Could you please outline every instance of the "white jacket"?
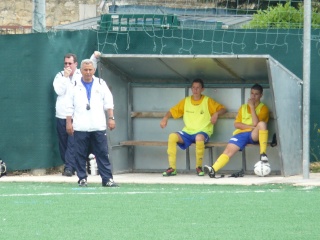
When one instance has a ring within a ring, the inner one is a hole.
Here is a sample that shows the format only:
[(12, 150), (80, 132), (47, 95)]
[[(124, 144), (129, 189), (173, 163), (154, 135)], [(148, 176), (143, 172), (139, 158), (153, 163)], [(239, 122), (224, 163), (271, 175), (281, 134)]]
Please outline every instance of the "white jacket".
[(105, 111), (114, 108), (113, 98), (112, 94), (105, 81), (96, 77), (92, 77), (94, 78), (92, 87), (91, 91), (90, 106), (90, 110), (86, 109), (88, 102), (87, 94), (86, 89), (81, 81), (81, 79), (77, 79), (75, 85), (69, 87), (67, 94), (67, 116), (73, 116), (73, 129), (76, 131), (83, 131), (87, 132), (98, 131), (102, 131), (107, 129), (106, 116)]
[[(56, 106), (55, 105), (56, 111), (55, 117), (62, 119), (66, 119), (67, 114), (66, 105), (66, 96), (67, 90), (70, 84), (74, 85), (76, 79), (81, 79), (82, 75), (80, 69), (76, 69), (76, 70), (73, 75), (72, 78), (67, 77), (63, 77), (64, 71), (58, 72), (55, 77), (53, 82), (53, 86), (55, 91), (57, 95)], [(97, 66), (97, 60), (94, 56), (94, 54), (93, 53), (90, 59), (93, 61), (95, 69)]]
[(72, 78), (67, 77), (63, 77), (64, 71), (57, 73), (54, 79), (53, 84), (54, 89), (57, 95), (56, 106), (55, 105), (56, 111), (56, 117), (62, 119), (66, 119), (67, 114), (66, 105), (66, 95), (69, 85), (74, 85), (75, 79), (79, 78), (80, 79), (82, 75), (79, 69), (76, 69), (76, 70), (73, 75)]

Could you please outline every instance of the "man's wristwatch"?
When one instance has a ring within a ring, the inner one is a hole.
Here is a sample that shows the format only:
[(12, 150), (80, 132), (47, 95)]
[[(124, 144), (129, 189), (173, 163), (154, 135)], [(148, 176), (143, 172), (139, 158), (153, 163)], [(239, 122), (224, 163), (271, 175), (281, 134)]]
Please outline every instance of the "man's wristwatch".
[(109, 117), (108, 119), (113, 120), (115, 120), (114, 115), (113, 117)]

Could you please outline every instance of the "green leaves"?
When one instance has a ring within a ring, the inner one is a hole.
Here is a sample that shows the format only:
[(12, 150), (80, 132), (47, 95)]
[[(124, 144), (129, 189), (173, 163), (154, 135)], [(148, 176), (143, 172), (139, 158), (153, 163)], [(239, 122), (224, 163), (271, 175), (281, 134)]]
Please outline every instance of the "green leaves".
[[(253, 15), (252, 21), (244, 26), (244, 28), (265, 28), (286, 29), (292, 29), (303, 28), (304, 16), (304, 11), (302, 3), (298, 5), (298, 8), (292, 7), (290, 2), (288, 2), (283, 5), (278, 3), (276, 7), (269, 6), (267, 10), (258, 10), (256, 14)], [(320, 14), (318, 8), (312, 8), (312, 28), (320, 28)]]

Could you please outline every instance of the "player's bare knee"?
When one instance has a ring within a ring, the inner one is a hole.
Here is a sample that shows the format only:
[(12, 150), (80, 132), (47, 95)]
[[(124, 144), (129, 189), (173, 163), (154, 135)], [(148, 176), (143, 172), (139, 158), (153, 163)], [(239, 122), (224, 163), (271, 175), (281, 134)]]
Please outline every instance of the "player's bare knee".
[(257, 128), (260, 130), (266, 130), (267, 128), (267, 123), (263, 121), (261, 121), (257, 124)]
[(195, 140), (196, 142), (200, 141), (204, 141), (205, 139), (205, 138), (203, 134), (197, 134)]

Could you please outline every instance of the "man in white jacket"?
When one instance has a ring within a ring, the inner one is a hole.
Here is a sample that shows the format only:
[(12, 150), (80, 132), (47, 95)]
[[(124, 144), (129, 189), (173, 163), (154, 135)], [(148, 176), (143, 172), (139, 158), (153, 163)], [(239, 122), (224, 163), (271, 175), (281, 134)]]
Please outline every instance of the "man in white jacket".
[[(66, 114), (67, 116), (66, 107), (66, 95), (67, 89), (69, 85), (74, 85), (77, 78), (81, 79), (81, 73), (79, 69), (77, 69), (77, 56), (72, 53), (67, 53), (64, 57), (64, 70), (57, 73), (53, 82), (53, 86), (55, 91), (57, 95), (56, 106), (56, 127), (58, 136), (60, 156), (65, 166), (62, 175), (71, 177), (76, 169), (74, 153), (73, 148), (73, 136), (69, 136), (66, 131)], [(97, 50), (92, 54), (91, 58), (96, 66), (97, 60), (101, 54)]]
[[(78, 184), (82, 187), (87, 186), (86, 160), (88, 151), (91, 145), (94, 156), (95, 154), (100, 175), (102, 179), (102, 186), (107, 187), (116, 187), (118, 186), (113, 180), (112, 170), (108, 155), (108, 149), (106, 131), (107, 127), (112, 131), (115, 127), (115, 120), (113, 110), (114, 106), (112, 93), (103, 79), (97, 78), (94, 76), (95, 70), (94, 63), (91, 59), (86, 59), (81, 62), (81, 70), (82, 76), (81, 80), (77, 79), (75, 85), (70, 87), (67, 92), (67, 118), (66, 123), (68, 135), (74, 135), (74, 148), (77, 171), (77, 175), (79, 179)], [(106, 110), (108, 117), (107, 124), (106, 121)]]

